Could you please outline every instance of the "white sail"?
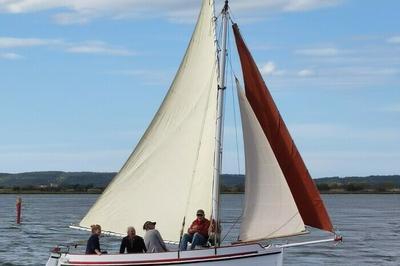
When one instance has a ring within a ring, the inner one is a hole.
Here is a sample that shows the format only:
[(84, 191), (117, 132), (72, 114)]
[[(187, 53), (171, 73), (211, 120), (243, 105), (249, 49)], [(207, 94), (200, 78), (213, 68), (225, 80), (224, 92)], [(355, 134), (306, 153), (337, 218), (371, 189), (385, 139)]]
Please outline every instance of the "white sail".
[(128, 160), (120, 171), (80, 223), (81, 227), (88, 227), (92, 224), (100, 224), (103, 230), (124, 234), (127, 226), (134, 225), (138, 232), (146, 220), (157, 221), (157, 227), (165, 240), (178, 242), (183, 218), (186, 217), (186, 228), (195, 217), (196, 210), (200, 208), (204, 209), (207, 216), (211, 214), (215, 136), (216, 128), (215, 124), (217, 108), (217, 86), (218, 66), (215, 42), (215, 29), (213, 1), (204, 0), (197, 24), (188, 48), (175, 78), (161, 106), (150, 125)]
[(304, 224), (295, 203), (292, 195), (278, 163), (258, 121), (245, 95), (238, 82), (237, 85), (242, 122), (245, 151), (246, 176), (245, 187), (245, 201), (239, 239), (242, 241), (249, 241), (273, 238), (298, 234), (305, 230)]

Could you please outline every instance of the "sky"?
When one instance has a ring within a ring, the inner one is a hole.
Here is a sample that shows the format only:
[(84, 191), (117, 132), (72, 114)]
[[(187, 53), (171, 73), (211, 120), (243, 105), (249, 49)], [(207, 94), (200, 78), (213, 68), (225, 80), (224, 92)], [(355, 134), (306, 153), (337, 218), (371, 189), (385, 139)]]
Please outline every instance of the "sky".
[[(15, 173), (19, 172), (57, 170), (70, 171), (118, 171), (130, 154), (158, 108), (170, 85), (190, 39), (200, 4), (198, 0), (113, 0), (6, 0), (0, 2), (0, 172)], [(267, 0), (247, 1), (231, 0), (232, 20), (237, 22), (300, 152), (313, 177), (389, 174), (400, 174), (400, 20), (398, 16), (400, 2), (396, 0)], [(240, 73), (234, 43), (230, 37), (232, 68), (228, 67), (223, 173), (244, 173), (241, 131), (238, 110), (233, 92), (232, 73)], [(217, 0), (216, 9), (221, 10), (223, 1)]]

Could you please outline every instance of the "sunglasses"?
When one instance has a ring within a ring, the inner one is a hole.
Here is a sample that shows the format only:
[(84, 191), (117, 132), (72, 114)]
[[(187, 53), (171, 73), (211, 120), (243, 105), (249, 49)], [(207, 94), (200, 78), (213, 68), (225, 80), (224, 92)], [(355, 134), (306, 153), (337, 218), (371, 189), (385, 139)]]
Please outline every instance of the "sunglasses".
[(197, 214), (197, 216), (205, 216), (202, 214)]

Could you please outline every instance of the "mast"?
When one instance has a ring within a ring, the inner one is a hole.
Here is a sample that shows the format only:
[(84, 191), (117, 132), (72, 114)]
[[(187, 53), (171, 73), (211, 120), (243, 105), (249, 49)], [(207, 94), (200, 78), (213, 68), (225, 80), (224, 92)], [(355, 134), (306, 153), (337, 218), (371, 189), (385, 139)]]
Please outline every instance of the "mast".
[(226, 0), (222, 12), (222, 33), (221, 48), (219, 60), (219, 73), (218, 94), (217, 109), (216, 132), (215, 150), (214, 165), (214, 171), (213, 194), (213, 218), (216, 223), (215, 228), (215, 233), (216, 237), (215, 241), (215, 245), (218, 246), (220, 245), (219, 210), (219, 193), (220, 179), (222, 160), (222, 137), (223, 115), (224, 94), (225, 88), (225, 72), (227, 52), (227, 34), (229, 13), (228, 8), (228, 0)]

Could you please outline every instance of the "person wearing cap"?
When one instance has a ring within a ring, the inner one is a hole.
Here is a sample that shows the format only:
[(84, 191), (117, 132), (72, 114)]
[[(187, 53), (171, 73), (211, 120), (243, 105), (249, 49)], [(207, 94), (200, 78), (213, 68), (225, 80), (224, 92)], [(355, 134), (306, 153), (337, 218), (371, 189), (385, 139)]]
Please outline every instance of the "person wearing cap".
[(131, 226), (127, 228), (127, 236), (122, 239), (120, 247), (120, 252), (121, 254), (125, 253), (125, 249), (128, 253), (143, 253), (147, 251), (143, 238), (137, 235), (134, 227)]
[(180, 245), (180, 250), (183, 251), (187, 249), (187, 246), (190, 241), (191, 244), (191, 250), (195, 249), (196, 246), (201, 246), (206, 244), (208, 239), (208, 231), (210, 226), (210, 222), (209, 220), (205, 218), (205, 214), (203, 210), (199, 209), (196, 214), (197, 218), (193, 221), (191, 225), (188, 229), (188, 232), (183, 235)]
[(143, 226), (143, 229), (146, 230), (144, 237), (144, 240), (146, 248), (148, 253), (153, 253), (164, 252), (168, 251), (168, 250), (158, 230), (155, 229), (156, 222), (146, 221)]

